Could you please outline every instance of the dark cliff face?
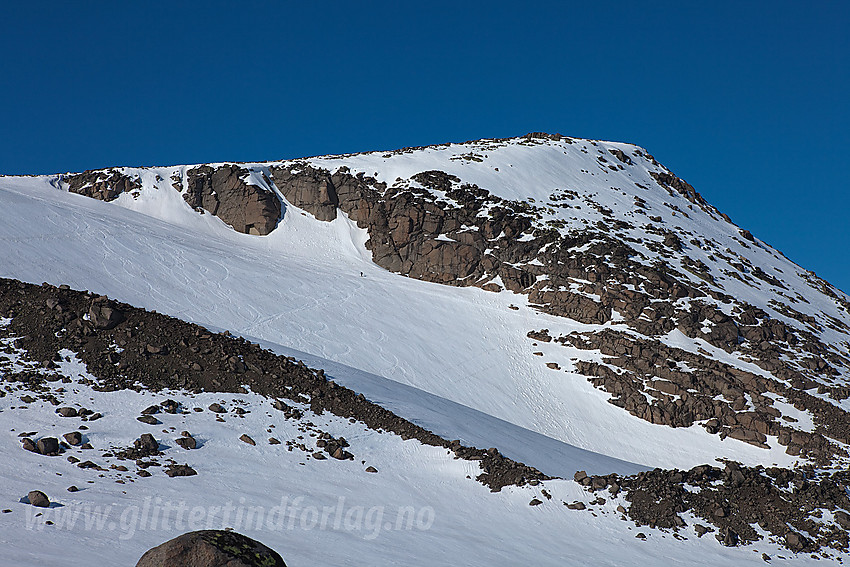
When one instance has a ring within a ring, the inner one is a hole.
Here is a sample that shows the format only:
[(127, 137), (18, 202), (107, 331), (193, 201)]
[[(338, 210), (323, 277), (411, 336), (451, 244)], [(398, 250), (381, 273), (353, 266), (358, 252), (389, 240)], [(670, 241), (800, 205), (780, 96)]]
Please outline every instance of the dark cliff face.
[[(391, 271), (429, 281), (453, 285), (485, 285), (484, 276), (496, 269), (511, 290), (522, 291), (534, 278), (501, 263), (487, 250), (493, 246), (492, 239), (502, 235), (500, 245), (507, 250), (506, 243), (530, 228), (530, 216), (514, 213), (523, 206), (502, 200), (474, 186), (451, 187), (461, 180), (439, 171), (425, 171), (413, 177), (425, 186), (447, 187), (452, 198), (463, 204), (449, 209), (428, 191), (390, 187), (362, 175), (355, 176), (344, 168), (332, 173), (301, 164), (294, 166), (272, 168), (273, 179), (287, 200), (322, 220), (334, 220), (337, 207), (370, 234), (367, 246), (377, 264)], [(495, 205), (486, 219), (477, 215), (488, 205)]]
[(336, 218), (339, 201), (331, 176), (326, 172), (309, 168), (302, 172), (294, 171), (290, 168), (278, 167), (271, 167), (270, 171), (274, 182), (288, 202), (311, 213), (317, 219), (323, 221), (331, 221)]
[[(255, 235), (267, 235), (276, 227), (281, 211), (281, 203), (274, 194), (255, 185), (248, 184), (244, 179), (249, 172), (235, 165), (226, 165), (215, 168), (205, 165), (186, 171), (186, 190), (183, 194), (184, 200), (193, 208), (206, 210), (220, 218), (239, 232)], [(180, 180), (176, 180), (174, 184), (179, 186)]]

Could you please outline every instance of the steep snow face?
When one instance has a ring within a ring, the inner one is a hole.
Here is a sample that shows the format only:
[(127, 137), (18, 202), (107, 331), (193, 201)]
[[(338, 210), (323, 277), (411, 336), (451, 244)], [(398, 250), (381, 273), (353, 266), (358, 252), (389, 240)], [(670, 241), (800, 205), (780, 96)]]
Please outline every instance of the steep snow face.
[[(848, 358), (848, 297), (737, 228), (639, 147), (626, 144), (562, 138), (543, 137), (483, 141), (395, 151), (241, 165), (247, 172), (245, 182), (276, 193), (286, 205), (278, 226), (269, 236), (255, 237), (234, 233), (219, 218), (191, 211), (181, 196), (189, 166), (118, 170), (139, 183), (138, 191), (122, 193), (114, 203), (129, 211), (57, 191), (57, 177), (0, 179), (0, 210), (6, 212), (0, 238), (12, 244), (2, 252), (2, 275), (34, 282), (68, 283), (186, 319), (275, 343), (408, 385), (570, 445), (650, 466), (687, 467), (723, 456), (744, 462), (787, 465), (796, 461), (770, 436), (767, 449), (709, 435), (699, 425), (674, 429), (640, 420), (607, 402), (609, 395), (593, 388), (578, 371), (580, 363), (607, 361), (600, 351), (529, 341), (528, 330), (546, 328), (555, 337), (573, 333), (632, 332), (616, 315), (605, 324), (586, 324), (542, 313), (530, 305), (527, 295), (441, 286), (391, 274), (375, 266), (365, 245), (369, 235), (344, 215), (324, 223), (287, 202), (268, 177), (272, 166), (312, 167), (373, 177), (378, 183), (427, 191), (447, 207), (454, 206), (451, 196), (412, 180), (418, 172), (440, 170), (504, 199), (523, 202), (536, 209), (535, 225), (565, 234), (600, 226), (636, 250), (635, 261), (650, 267), (662, 261), (687, 282), (715, 290), (764, 310), (771, 317), (798, 327), (802, 318), (832, 354)], [(759, 375), (767, 373), (750, 359), (674, 331), (659, 339), (665, 344)], [(671, 255), (664, 247), (665, 236), (676, 234), (684, 252)], [(735, 306), (708, 296), (702, 300), (729, 314)], [(847, 367), (838, 367), (830, 383), (846, 383)], [(574, 291), (598, 300), (576, 281)], [(848, 401), (825, 399), (848, 410)], [(714, 323), (706, 318), (702, 327), (709, 333)]]

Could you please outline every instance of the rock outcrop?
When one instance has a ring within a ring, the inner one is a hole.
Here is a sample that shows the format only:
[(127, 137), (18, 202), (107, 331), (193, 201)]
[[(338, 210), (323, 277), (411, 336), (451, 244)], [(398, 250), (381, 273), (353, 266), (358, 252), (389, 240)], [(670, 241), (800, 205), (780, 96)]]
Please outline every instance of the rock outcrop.
[(270, 171), (275, 184), (289, 203), (305, 210), (321, 221), (331, 221), (336, 218), (339, 201), (331, 176), (326, 172), (309, 168), (303, 172), (283, 167), (271, 167)]
[[(281, 203), (272, 191), (248, 183), (246, 179), (249, 172), (236, 165), (223, 165), (215, 168), (205, 165), (187, 170), (183, 198), (193, 208), (205, 210), (220, 218), (239, 232), (256, 235), (267, 235), (276, 227), (281, 211)], [(179, 182), (174, 184), (178, 191), (182, 189)]]
[(37, 507), (41, 507), (46, 508), (50, 507), (50, 500), (44, 492), (38, 490), (34, 490), (29, 492), (27, 498), (30, 505)]
[(141, 182), (136, 174), (132, 176), (124, 173), (119, 169), (110, 169), (106, 170), (91, 170), (79, 173), (66, 175), (61, 178), (61, 183), (71, 192), (99, 200), (106, 201), (111, 201), (117, 198), (121, 193), (137, 191), (141, 189)]
[(692, 514), (713, 528), (696, 524), (698, 536), (712, 531), (720, 543), (727, 546), (751, 543), (762, 539), (762, 533), (769, 533), (777, 541), (793, 552), (818, 552), (822, 547), (845, 552), (850, 548), (850, 540), (845, 526), (850, 499), (844, 488), (850, 481), (847, 471), (821, 472), (809, 467), (792, 470), (774, 467), (746, 467), (734, 462), (728, 462), (722, 467), (702, 465), (686, 471), (657, 469), (625, 477), (617, 475), (597, 476), (576, 473), (575, 480), (592, 493), (608, 492), (613, 495), (624, 493), (629, 506), (621, 511), (639, 526), (677, 530), (687, 525), (682, 515), (686, 513)]

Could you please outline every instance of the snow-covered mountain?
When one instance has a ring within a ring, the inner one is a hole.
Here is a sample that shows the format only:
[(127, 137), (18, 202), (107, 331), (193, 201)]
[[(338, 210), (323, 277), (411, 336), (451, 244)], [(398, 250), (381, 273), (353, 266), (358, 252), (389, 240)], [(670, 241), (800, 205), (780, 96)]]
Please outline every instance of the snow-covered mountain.
[[(35, 283), (65, 284), (256, 341), (275, 352), (294, 357), (415, 424), (468, 446), (490, 447), (549, 476), (572, 479), (575, 472), (631, 474), (656, 467), (686, 469), (725, 458), (748, 466), (811, 467), (804, 470), (835, 470), (847, 467), (850, 325), (850, 298), (737, 226), (644, 150), (634, 145), (534, 134), (518, 138), (276, 162), (109, 169), (74, 174), (0, 178), (0, 276)], [(687, 543), (651, 530), (647, 541), (634, 541), (633, 526), (616, 518), (616, 506), (631, 507), (617, 492), (596, 507), (607, 515), (592, 520), (563, 506), (586, 493), (574, 480), (546, 480), (547, 499), (535, 485), (512, 486), (495, 496), (466, 478), (473, 464), (456, 465), (442, 448), (418, 448), (366, 430), (356, 433), (375, 456), (407, 463), (363, 493), (364, 502), (401, 502), (405, 493), (426, 494), (436, 502), (434, 529), (389, 536), (401, 546), (387, 562), (360, 533), (334, 532), (340, 546), (356, 546), (350, 563), (370, 552), (377, 562), (409, 563), (463, 557), (463, 564), (508, 564), (533, 556), (536, 564), (562, 564), (568, 556), (642, 564), (657, 553), (684, 563), (711, 560), (738, 564), (761, 556), (696, 537), (694, 518), (686, 519)], [(191, 452), (207, 463), (237, 459), (216, 473), (232, 498), (293, 490), (266, 478), (272, 447), (241, 457), (242, 443), (211, 443), (208, 451)], [(125, 445), (139, 434), (121, 427), (145, 405), (135, 392), (100, 394), (82, 385), (76, 394), (104, 400), (103, 439)], [(317, 471), (286, 461), (309, 498), (329, 498), (345, 472), (333, 466)], [(26, 412), (40, 427), (25, 425), (8, 395), (0, 418), (17, 432), (52, 427), (52, 405)], [(294, 544), (283, 531), (257, 539), (309, 561), (309, 550), (324, 534), (312, 533)], [(125, 488), (131, 501), (174, 488), (166, 478)], [(130, 559), (164, 538), (162, 532), (130, 537), (122, 547)], [(805, 549), (762, 526), (777, 541), (756, 543), (758, 550)], [(212, 479), (192, 479), (192, 498), (207, 503)], [(4, 471), (13, 497), (31, 480)], [(261, 475), (268, 489), (236, 485), (251, 474)], [(508, 539), (497, 560), (486, 554), (486, 543)], [(606, 556), (610, 535), (627, 551)], [(259, 419), (263, 401), (244, 399)], [(486, 527), (468, 517), (504, 518)], [(716, 525), (729, 544), (728, 525), (717, 516)], [(90, 539), (94, 547), (106, 545), (100, 533)], [(60, 538), (80, 535), (72, 530), (56, 530)], [(823, 525), (837, 526), (830, 508)], [(339, 553), (329, 563), (349, 564)], [(38, 468), (41, 456), (25, 454)], [(532, 522), (534, 534), (517, 528)], [(22, 562), (30, 549), (17, 548)]]

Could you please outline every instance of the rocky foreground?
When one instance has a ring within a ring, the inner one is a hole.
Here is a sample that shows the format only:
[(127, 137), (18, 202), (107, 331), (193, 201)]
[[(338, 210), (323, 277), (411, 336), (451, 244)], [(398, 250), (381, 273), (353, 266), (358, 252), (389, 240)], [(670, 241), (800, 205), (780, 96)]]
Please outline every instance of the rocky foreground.
[[(316, 438), (315, 448), (297, 440), (284, 440), (292, 451), (318, 459), (355, 459), (356, 450), (344, 438), (334, 437), (314, 426), (295, 405), (306, 406), (314, 414), (325, 412), (360, 422), (371, 428), (453, 451), (457, 457), (481, 462), (478, 480), (495, 491), (509, 485), (534, 485), (541, 488), (541, 498), (552, 498), (545, 488), (547, 477), (535, 469), (503, 457), (496, 448), (486, 450), (463, 446), (458, 442), (444, 439), (403, 419), (328, 379), (321, 370), (310, 369), (292, 358), (278, 356), (244, 340), (88, 293), (47, 285), (37, 286), (3, 278), (0, 282), (0, 316), (4, 321), (2, 337), (15, 340), (0, 358), (4, 386), (0, 396), (14, 393), (25, 404), (47, 402), (57, 406), (57, 419), (80, 418), (82, 431), (71, 431), (61, 439), (22, 434), (22, 449), (55, 457), (84, 444), (86, 424), (100, 419), (97, 408), (64, 407), (48, 386), (68, 379), (55, 372), (62, 352), (74, 352), (96, 379), (95, 389), (176, 390), (238, 393), (250, 390), (274, 400), (274, 407), (288, 419), (300, 421), (300, 430)], [(588, 476), (579, 470), (573, 479), (587, 489), (587, 501), (564, 502), (564, 513), (586, 513), (603, 509), (607, 499), (621, 494), (629, 504), (616, 510), (626, 521), (652, 529), (675, 531), (693, 521), (700, 535), (712, 533), (721, 544), (731, 546), (750, 543), (767, 537), (793, 552), (815, 553), (827, 558), (848, 551), (850, 472), (806, 466), (795, 469), (744, 467), (730, 461), (719, 468), (708, 464), (684, 471), (658, 469), (632, 476)], [(204, 474), (162, 454), (160, 442), (151, 434), (143, 434), (132, 447), (112, 447), (103, 455), (119, 459), (107, 469), (93, 460), (77, 460), (76, 465), (104, 473), (118, 471), (143, 478), (158, 466), (169, 476)], [(142, 411), (137, 420), (152, 427), (160, 424), (157, 414), (187, 411), (175, 402), (165, 400)], [(241, 408), (213, 404), (204, 410), (226, 416), (239, 415)], [(175, 442), (185, 450), (194, 450), (196, 444), (191, 432), (185, 430)], [(11, 365), (10, 355), (34, 362), (25, 371)], [(242, 441), (254, 445), (260, 440), (244, 434)], [(42, 495), (34, 494), (29, 503), (38, 506)], [(282, 442), (272, 436), (267, 443)]]
[[(37, 286), (0, 278), (0, 316), (12, 319), (4, 330), (5, 336), (17, 337), (15, 345), (47, 369), (54, 367), (60, 349), (72, 350), (86, 365), (89, 373), (98, 378), (97, 390), (126, 389), (160, 391), (164, 389), (184, 389), (190, 391), (245, 393), (250, 391), (276, 400), (274, 406), (290, 419), (302, 419), (302, 412), (288, 405), (285, 400), (307, 404), (314, 414), (330, 413), (362, 422), (371, 429), (395, 433), (404, 439), (416, 439), (425, 444), (446, 447), (460, 458), (481, 461), (480, 481), (496, 492), (506, 485), (519, 485), (547, 478), (540, 471), (505, 458), (494, 447), (488, 450), (465, 447), (457, 441), (446, 440), (402, 418), (328, 379), (322, 370), (310, 369), (295, 359), (276, 355), (240, 338), (210, 332), (200, 326), (112, 301), (105, 297), (47, 285)], [(17, 372), (3, 375), (6, 382), (23, 384), (36, 392), (51, 376), (41, 372)], [(160, 411), (176, 412), (177, 408), (166, 403), (164, 407), (151, 407), (138, 418), (144, 423), (157, 426), (156, 413)], [(348, 458), (347, 452), (335, 452), (345, 444), (331, 440), (324, 444), (325, 451), (338, 458)], [(76, 416), (77, 410), (58, 408), (59, 415)], [(226, 408), (210, 406), (209, 411), (225, 414)], [(87, 420), (98, 415), (86, 409)]]

